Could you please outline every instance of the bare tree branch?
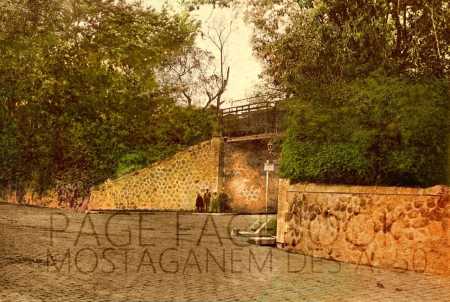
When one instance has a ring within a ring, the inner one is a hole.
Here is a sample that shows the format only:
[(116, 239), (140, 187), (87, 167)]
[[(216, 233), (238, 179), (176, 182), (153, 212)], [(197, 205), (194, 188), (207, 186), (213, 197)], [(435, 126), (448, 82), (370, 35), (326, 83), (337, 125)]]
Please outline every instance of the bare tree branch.
[[(214, 50), (211, 52), (195, 47), (188, 48), (178, 57), (168, 64), (164, 71), (165, 76), (163, 82), (176, 87), (175, 92), (181, 102), (186, 103), (189, 107), (193, 105), (196, 98), (201, 99), (206, 97), (206, 101), (202, 107), (206, 109), (215, 104), (218, 113), (223, 102), (222, 96), (227, 89), (230, 77), (230, 67), (227, 63), (226, 47), (232, 32), (232, 22), (225, 24), (215, 24), (209, 27), (207, 31), (202, 33), (202, 37), (212, 44)], [(218, 63), (213, 63), (215, 58)]]

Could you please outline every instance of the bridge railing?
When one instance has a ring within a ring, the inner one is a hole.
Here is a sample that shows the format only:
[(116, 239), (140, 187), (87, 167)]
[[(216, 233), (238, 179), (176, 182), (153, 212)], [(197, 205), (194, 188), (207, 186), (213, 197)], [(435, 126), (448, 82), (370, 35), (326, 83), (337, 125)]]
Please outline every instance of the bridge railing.
[(222, 109), (220, 117), (220, 126), (223, 137), (235, 137), (268, 133), (276, 133), (279, 131), (282, 112), (278, 101), (267, 101), (263, 102), (253, 103)]

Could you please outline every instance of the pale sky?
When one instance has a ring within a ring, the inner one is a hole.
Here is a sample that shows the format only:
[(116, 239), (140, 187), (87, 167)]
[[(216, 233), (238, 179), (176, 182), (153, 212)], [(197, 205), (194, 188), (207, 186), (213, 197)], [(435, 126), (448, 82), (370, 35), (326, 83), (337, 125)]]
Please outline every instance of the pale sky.
[[(251, 25), (245, 23), (241, 12), (227, 8), (217, 8), (213, 9), (212, 6), (202, 6), (199, 10), (192, 12), (195, 17), (202, 22), (202, 31), (206, 31), (208, 27), (219, 22), (226, 22), (227, 25), (233, 19), (232, 28), (232, 32), (229, 39), (227, 53), (228, 62), (231, 68), (229, 84), (226, 91), (222, 98), (228, 101), (225, 106), (233, 105), (229, 101), (249, 97), (254, 95), (255, 87), (260, 81), (257, 77), (263, 68), (257, 58), (253, 55), (251, 43), (252, 29)], [(143, 6), (151, 6), (158, 9), (167, 1), (164, 0), (142, 0)], [(210, 42), (199, 39), (197, 42), (198, 46), (207, 50), (213, 51), (214, 49)], [(177, 0), (170, 0), (168, 1), (176, 10), (178, 7)], [(216, 55), (217, 51), (212, 53)]]

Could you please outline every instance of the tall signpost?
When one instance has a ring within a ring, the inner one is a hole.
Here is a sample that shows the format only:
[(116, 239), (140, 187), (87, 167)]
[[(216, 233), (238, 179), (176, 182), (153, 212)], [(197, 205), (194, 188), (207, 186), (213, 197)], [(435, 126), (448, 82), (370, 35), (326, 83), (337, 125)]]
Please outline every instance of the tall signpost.
[(268, 210), (269, 190), (269, 174), (270, 172), (274, 172), (275, 169), (274, 164), (271, 160), (272, 156), (273, 145), (270, 141), (267, 145), (268, 149), (268, 158), (264, 166), (264, 171), (266, 172), (265, 187), (265, 201), (266, 205), (265, 210), (265, 235), (267, 235), (268, 214)]

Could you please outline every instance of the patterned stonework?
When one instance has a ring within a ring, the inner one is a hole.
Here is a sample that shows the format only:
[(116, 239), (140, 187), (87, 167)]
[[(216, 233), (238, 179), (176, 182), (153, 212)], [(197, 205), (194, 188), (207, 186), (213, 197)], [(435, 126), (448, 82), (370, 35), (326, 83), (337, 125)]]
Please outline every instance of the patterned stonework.
[(214, 137), (212, 140), (196, 145), (178, 153), (168, 159), (156, 163), (144, 169), (134, 172), (112, 181), (108, 181), (98, 188), (92, 191), (89, 205), (89, 209), (133, 209), (137, 208), (146, 209), (175, 210), (191, 210), (195, 208), (195, 202), (196, 192), (207, 188), (211, 191), (217, 191), (218, 181), (219, 154), (221, 149), (222, 140)]
[[(267, 147), (267, 142), (263, 141), (259, 142), (255, 141), (250, 142), (230, 143), (225, 145), (224, 156), (224, 181), (224, 190), (230, 197), (232, 202), (231, 207), (239, 212), (265, 212), (265, 179), (264, 164), (268, 156)], [(268, 205), (271, 212), (276, 212), (277, 197), (278, 177), (276, 173), (271, 173), (269, 180), (269, 201)]]
[[(158, 162), (147, 168), (135, 172), (113, 181), (107, 181), (100, 187), (92, 191), (89, 205), (89, 209), (135, 209), (182, 210), (194, 210), (196, 192), (208, 188), (213, 192), (221, 190), (227, 194), (230, 199), (231, 211), (242, 213), (265, 212), (265, 175), (263, 169), (267, 156), (266, 143), (251, 142), (226, 144), (219, 138), (213, 138), (212, 140), (192, 147), (176, 154), (171, 158)], [(272, 173), (269, 185), (269, 206), (272, 212), (276, 210), (278, 179), (277, 175)]]
[(450, 274), (450, 211), (449, 188), (441, 186), (424, 189), (385, 187), (334, 186), (307, 184), (290, 185), (287, 181), (281, 180), (279, 190), (277, 241), (283, 247), (309, 255), (360, 264), (425, 272)]

